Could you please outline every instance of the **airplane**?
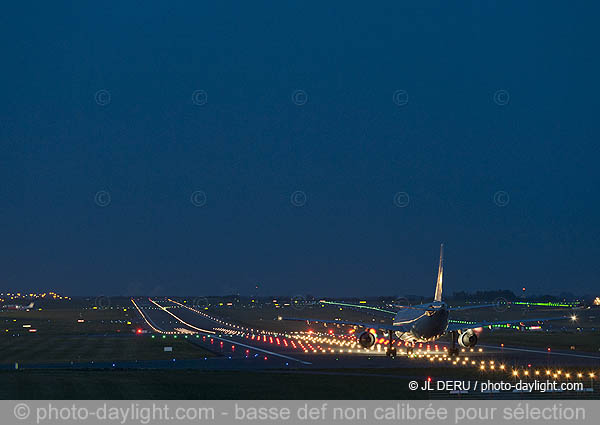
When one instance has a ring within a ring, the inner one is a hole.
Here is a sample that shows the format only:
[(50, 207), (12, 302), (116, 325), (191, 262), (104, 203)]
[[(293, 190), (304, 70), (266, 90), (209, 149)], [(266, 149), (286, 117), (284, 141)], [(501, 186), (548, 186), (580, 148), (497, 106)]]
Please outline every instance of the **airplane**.
[(34, 302), (29, 303), (31, 304), (25, 306), (21, 305), (6, 305), (2, 306), (3, 309), (10, 310), (29, 310), (33, 308), (34, 306)]
[[(472, 348), (478, 343), (478, 337), (474, 329), (490, 326), (499, 325), (521, 324), (525, 322), (537, 322), (568, 318), (563, 316), (559, 317), (524, 319), (511, 320), (495, 322), (461, 323), (449, 323), (449, 316), (451, 311), (495, 306), (497, 304), (490, 304), (470, 306), (449, 307), (442, 299), (444, 259), (444, 245), (441, 244), (437, 279), (433, 301), (429, 303), (412, 306), (403, 306), (396, 312), (387, 312), (394, 315), (393, 321), (391, 325), (347, 321), (298, 318), (281, 318), (281, 320), (287, 320), (315, 322), (361, 327), (367, 329), (358, 336), (358, 343), (365, 349), (371, 348), (376, 342), (376, 336), (373, 331), (380, 330), (388, 334), (389, 344), (386, 350), (387, 357), (396, 357), (396, 347), (393, 346), (394, 336), (407, 343), (407, 350), (411, 355), (414, 344), (418, 342), (429, 342), (434, 341), (449, 333), (452, 335), (452, 345), (449, 351), (449, 355), (458, 355), (459, 351), (457, 344), (465, 348)], [(571, 320), (575, 320), (576, 316), (571, 316)], [(366, 306), (355, 306), (362, 308)]]

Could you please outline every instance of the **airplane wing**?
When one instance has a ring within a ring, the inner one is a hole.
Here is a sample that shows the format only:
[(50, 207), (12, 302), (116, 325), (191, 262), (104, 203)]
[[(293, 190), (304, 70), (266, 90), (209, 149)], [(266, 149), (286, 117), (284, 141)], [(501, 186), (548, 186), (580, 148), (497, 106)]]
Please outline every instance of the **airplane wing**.
[(369, 329), (379, 329), (404, 332), (407, 330), (400, 326), (395, 326), (391, 324), (385, 324), (373, 322), (373, 323), (356, 322), (335, 320), (312, 319), (308, 318), (283, 318), (280, 320), (299, 321), (319, 323), (336, 324), (342, 325), (357, 326)]
[(503, 325), (518, 324), (530, 322), (540, 322), (554, 320), (563, 320), (571, 318), (567, 316), (562, 316), (556, 317), (542, 318), (532, 318), (509, 320), (505, 321), (487, 322), (480, 322), (468, 324), (458, 323), (449, 323), (447, 330), (448, 332), (452, 331), (456, 331), (467, 330), (482, 327), (492, 326), (497, 325)]
[(341, 302), (329, 301), (323, 300), (318, 301), (320, 304), (340, 306), (353, 309), (359, 310), (363, 309), (364, 310), (371, 310), (378, 313), (382, 313), (394, 315), (397, 313), (394, 311), (386, 310), (379, 307), (370, 306), (366, 305), (359, 305)]

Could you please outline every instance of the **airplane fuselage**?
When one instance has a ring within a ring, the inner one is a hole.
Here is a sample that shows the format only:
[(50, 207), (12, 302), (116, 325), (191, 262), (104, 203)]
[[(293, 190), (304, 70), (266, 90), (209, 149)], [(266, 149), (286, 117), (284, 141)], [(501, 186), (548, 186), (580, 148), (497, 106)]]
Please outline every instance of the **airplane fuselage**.
[(405, 330), (396, 332), (397, 336), (401, 339), (412, 343), (417, 342), (427, 342), (439, 339), (445, 334), (448, 326), (448, 322), (449, 312), (445, 303), (441, 302), (434, 302), (427, 306), (425, 310), (411, 309), (405, 309), (397, 313), (393, 321), (394, 326), (402, 327)]

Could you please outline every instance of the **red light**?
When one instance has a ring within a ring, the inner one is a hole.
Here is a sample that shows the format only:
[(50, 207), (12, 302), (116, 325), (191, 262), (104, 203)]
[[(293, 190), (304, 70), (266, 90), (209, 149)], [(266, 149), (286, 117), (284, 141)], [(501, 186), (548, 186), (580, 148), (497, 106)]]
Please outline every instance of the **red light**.
[(269, 358), (266, 356), (265, 355), (264, 360), (267, 360)]
[(432, 380), (431, 377), (428, 377), (427, 380), (429, 382), (433, 381)]
[(525, 291), (527, 289), (524, 287), (523, 286), (522, 291)]
[(551, 351), (550, 347), (548, 347), (547, 350), (549, 353)]
[(331, 335), (333, 335), (334, 332), (333, 329), (331, 329), (327, 332)]
[(142, 333), (142, 329), (137, 329), (136, 332), (137, 334), (141, 334)]

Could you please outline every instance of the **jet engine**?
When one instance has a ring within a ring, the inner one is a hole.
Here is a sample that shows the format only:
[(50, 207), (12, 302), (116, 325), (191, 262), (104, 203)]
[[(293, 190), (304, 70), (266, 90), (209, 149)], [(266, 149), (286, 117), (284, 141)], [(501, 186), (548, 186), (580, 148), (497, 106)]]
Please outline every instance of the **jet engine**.
[(461, 347), (469, 348), (473, 347), (477, 344), (478, 338), (474, 331), (472, 330), (468, 330), (463, 332), (458, 336), (458, 342)]
[(366, 331), (360, 334), (358, 338), (359, 343), (363, 348), (367, 349), (371, 347), (375, 344), (376, 340), (376, 336), (373, 333)]

